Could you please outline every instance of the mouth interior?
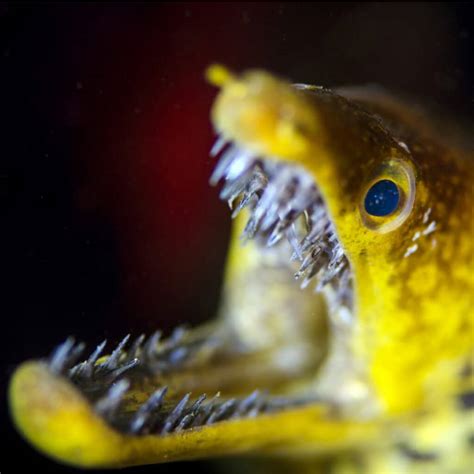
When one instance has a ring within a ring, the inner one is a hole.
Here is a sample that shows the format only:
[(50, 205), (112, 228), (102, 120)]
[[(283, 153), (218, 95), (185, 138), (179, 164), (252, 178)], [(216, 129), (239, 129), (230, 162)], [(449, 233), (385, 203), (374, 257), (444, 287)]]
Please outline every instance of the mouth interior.
[[(219, 422), (257, 416), (316, 402), (315, 396), (275, 396), (256, 390), (245, 396), (236, 398), (222, 397), (219, 392), (211, 395), (176, 394), (165, 385), (169, 375), (205, 366), (228, 355), (228, 340), (216, 334), (197, 335), (178, 327), (168, 339), (161, 341), (159, 331), (146, 338), (142, 335), (130, 343), (126, 336), (107, 357), (102, 357), (105, 341), (99, 345), (85, 361), (77, 363), (84, 351), (84, 346), (69, 338), (54, 351), (47, 363), (52, 372), (67, 378), (89, 401), (95, 412), (121, 433), (137, 435), (165, 435)], [(313, 283), (315, 291), (323, 291), (328, 301), (330, 315), (342, 309), (351, 314), (352, 308), (352, 272), (327, 211), (324, 201), (313, 178), (302, 168), (266, 157), (255, 156), (242, 147), (219, 138), (211, 151), (211, 155), (220, 157), (211, 179), (212, 184), (225, 181), (219, 197), (229, 203), (233, 218), (246, 207), (250, 213), (242, 236), (244, 240), (254, 239), (261, 248), (274, 247), (288, 252), (287, 240), (293, 250), (288, 257), (289, 267), (294, 268), (295, 262), (300, 262), (295, 277), (304, 289)]]
[(211, 151), (212, 156), (221, 156), (210, 181), (214, 185), (223, 180), (224, 184), (220, 194), (221, 199), (227, 201), (232, 211), (232, 217), (236, 217), (244, 207), (249, 210), (249, 219), (242, 235), (243, 240), (254, 239), (261, 247), (273, 247), (286, 238), (294, 252), (289, 257), (290, 262), (299, 262), (299, 268), (295, 274), (295, 279), (301, 281), (301, 289), (307, 288), (314, 280), (316, 291), (320, 292), (324, 290), (332, 313), (343, 308), (351, 312), (353, 303), (352, 270), (349, 262), (339, 241), (322, 196), (313, 178), (301, 167), (267, 157), (256, 156), (237, 144), (229, 144), (219, 137)]

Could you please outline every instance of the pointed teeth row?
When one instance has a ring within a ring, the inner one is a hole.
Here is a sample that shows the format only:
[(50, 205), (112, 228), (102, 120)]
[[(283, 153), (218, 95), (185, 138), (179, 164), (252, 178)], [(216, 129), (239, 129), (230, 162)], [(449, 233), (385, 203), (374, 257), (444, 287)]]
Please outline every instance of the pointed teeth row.
[(83, 343), (76, 344), (74, 338), (70, 337), (55, 349), (49, 359), (48, 364), (51, 371), (57, 374), (65, 375), (85, 392), (101, 392), (126, 373), (135, 368), (153, 374), (175, 370), (192, 361), (201, 353), (206, 350), (214, 350), (218, 345), (217, 338), (204, 337), (200, 339), (187, 340), (187, 331), (181, 327), (177, 327), (168, 339), (161, 341), (161, 332), (157, 331), (147, 338), (143, 334), (133, 341), (128, 349), (125, 349), (130, 339), (130, 334), (123, 338), (110, 354), (101, 361), (107, 341), (101, 342), (92, 352), (87, 359), (79, 363), (76, 362), (83, 354), (85, 347)]
[(66, 369), (75, 363), (80, 358), (86, 346), (82, 343), (76, 345), (74, 337), (68, 337), (65, 342), (58, 346), (51, 355), (49, 361), (49, 367), (51, 371), (57, 374), (61, 374)]
[(105, 396), (101, 398), (96, 402), (95, 407), (96, 412), (108, 420), (112, 420), (116, 413), (119, 408), (121, 402), (131, 383), (127, 379), (122, 379), (116, 383), (110, 388)]
[(200, 426), (209, 426), (221, 421), (255, 417), (263, 413), (269, 413), (292, 407), (308, 404), (310, 400), (294, 400), (269, 397), (256, 390), (246, 397), (241, 399), (220, 400), (220, 392), (206, 402), (207, 397), (204, 393), (191, 402), (191, 393), (186, 394), (168, 411), (164, 409), (167, 387), (162, 387), (155, 391), (139, 408), (136, 413), (124, 421), (123, 416), (118, 416), (121, 404), (125, 397), (130, 384), (127, 380), (123, 379), (111, 386), (106, 394), (95, 403), (94, 410), (111, 424), (128, 433), (136, 435), (155, 434), (164, 435)]
[(335, 291), (336, 303), (346, 305), (351, 304), (352, 281), (350, 265), (337, 238), (334, 227), (328, 216), (324, 202), (314, 181), (302, 168), (278, 161), (258, 157), (234, 144), (229, 144), (219, 136), (211, 152), (211, 156), (221, 156), (210, 181), (214, 185), (223, 180), (220, 197), (229, 203), (234, 219), (244, 207), (249, 209), (249, 218), (242, 235), (243, 240), (255, 239), (267, 246), (274, 246), (283, 239), (289, 242), (293, 250), (292, 260), (300, 260), (301, 266), (294, 276), (302, 281), (301, 287), (306, 288), (315, 277), (317, 281), (315, 291), (321, 291), (329, 283)]

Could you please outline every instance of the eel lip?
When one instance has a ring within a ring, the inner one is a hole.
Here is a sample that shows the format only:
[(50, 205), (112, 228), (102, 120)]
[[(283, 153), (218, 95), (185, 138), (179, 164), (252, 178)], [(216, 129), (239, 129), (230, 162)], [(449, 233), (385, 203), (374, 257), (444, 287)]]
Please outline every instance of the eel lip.
[(13, 375), (9, 389), (9, 400), (12, 418), (17, 427), (26, 439), (42, 451), (47, 453), (58, 461), (83, 467), (93, 467), (105, 465), (120, 465), (128, 454), (123, 438), (115, 432), (99, 417), (92, 411), (88, 402), (73, 385), (60, 376), (56, 375), (42, 362), (30, 361), (22, 364)]
[(342, 420), (336, 416), (329, 406), (317, 403), (310, 405), (244, 419), (229, 420), (209, 426), (203, 426), (162, 436), (152, 435), (133, 435), (121, 432), (111, 427), (96, 412), (83, 394), (67, 379), (52, 372), (44, 362), (30, 361), (22, 364), (13, 375), (9, 389), (9, 399), (12, 418), (18, 429), (29, 442), (42, 452), (60, 462), (83, 468), (113, 468), (247, 453), (271, 454), (275, 452), (284, 453), (326, 453), (345, 448), (354, 442), (361, 444), (373, 439), (376, 427), (373, 423)]

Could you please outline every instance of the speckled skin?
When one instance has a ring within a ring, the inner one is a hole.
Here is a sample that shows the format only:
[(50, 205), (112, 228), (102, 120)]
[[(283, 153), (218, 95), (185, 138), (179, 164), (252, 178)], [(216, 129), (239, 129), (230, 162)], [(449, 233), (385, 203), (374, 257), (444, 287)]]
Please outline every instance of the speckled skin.
[[(419, 122), (409, 108), (393, 110), (390, 100), (384, 100), (377, 94), (377, 101), (370, 102), (371, 95), (351, 101), (327, 90), (310, 88), (297, 92), (291, 103), (275, 99), (262, 114), (273, 114), (291, 122), (299, 149), (292, 148), (291, 140), (282, 145), (269, 131), (253, 126), (248, 130), (233, 102), (238, 100), (240, 109), (256, 109), (264, 90), (273, 88), (273, 97), (285, 97), (278, 89), (286, 86), (263, 73), (250, 73), (239, 82), (225, 86), (214, 110), (214, 119), (223, 134), (266, 156), (276, 156), (303, 166), (311, 173), (322, 191), (343, 246), (352, 264), (355, 275), (354, 348), (363, 359), (384, 411), (402, 413), (423, 404), (431, 383), (442, 391), (434, 376), (439, 367), (445, 378), (448, 364), (452, 364), (452, 381), (457, 380), (458, 362), (467, 356), (472, 345), (473, 305), (472, 240), (473, 157), (463, 156), (460, 149), (450, 148), (430, 133), (426, 121)], [(386, 221), (394, 220), (396, 216), (373, 218), (370, 227), (366, 225), (361, 204), (367, 190), (376, 179), (391, 178), (408, 194), (406, 184), (398, 172), (406, 164), (413, 169), (416, 185), (413, 208), (403, 223), (389, 232), (382, 231)], [(244, 83), (248, 94), (233, 98), (232, 87), (241, 88)], [(378, 116), (366, 111), (377, 109)]]
[[(86, 431), (108, 430), (73, 396), (68, 396), (65, 382), (42, 372), (36, 363), (19, 369), (9, 390), (13, 414), (19, 428), (36, 446), (62, 461), (84, 466), (120, 466), (240, 453), (285, 455), (285, 462), (277, 464), (281, 472), (387, 473), (470, 472), (473, 460), (468, 448), (473, 429), (469, 416), (461, 412), (457, 396), (472, 385), (472, 377), (461, 372), (472, 355), (473, 341), (473, 161), (467, 150), (450, 143), (418, 111), (380, 92), (362, 88), (344, 89), (338, 93), (315, 87), (295, 87), (262, 71), (251, 71), (238, 77), (219, 67), (210, 70), (210, 79), (222, 87), (211, 114), (217, 132), (258, 155), (303, 166), (319, 186), (341, 242), (353, 268), (355, 302), (350, 323), (340, 326), (336, 314), (328, 314), (320, 297), (298, 289), (292, 284), (291, 275), (275, 256), (262, 254), (254, 243), (242, 248), (237, 242), (244, 220), (237, 219), (230, 250), (222, 307), (217, 325), (229, 329), (233, 339), (258, 355), (251, 362), (266, 368), (270, 380), (280, 378), (280, 392), (309, 391), (321, 395), (321, 403), (249, 420), (235, 420), (181, 434), (134, 440), (114, 433), (112, 447), (105, 436), (95, 437), (93, 445), (82, 435), (68, 443), (66, 435), (56, 442), (63, 427), (57, 406), (68, 415), (80, 404), (79, 420)], [(366, 215), (362, 204), (367, 190), (377, 179), (395, 180), (402, 194), (400, 209), (385, 218)], [(284, 347), (296, 348), (294, 376), (285, 378), (275, 367)], [(244, 380), (256, 370), (249, 366), (228, 366), (242, 375), (229, 393), (255, 383)], [(55, 430), (50, 437), (37, 434), (45, 428), (44, 419), (55, 419)], [(57, 393), (64, 392), (54, 407), (45, 403), (50, 393)], [(214, 367), (205, 365), (193, 375), (199, 381), (199, 371), (209, 377)], [(24, 388), (36, 385), (43, 387), (32, 396)]]

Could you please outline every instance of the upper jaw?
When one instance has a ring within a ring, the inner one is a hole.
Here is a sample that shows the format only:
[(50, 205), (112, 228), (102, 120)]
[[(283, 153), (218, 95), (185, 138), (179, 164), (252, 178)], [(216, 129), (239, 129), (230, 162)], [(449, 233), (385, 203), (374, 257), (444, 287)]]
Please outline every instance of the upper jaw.
[(265, 248), (272, 247), (284, 240), (288, 241), (293, 251), (288, 256), (288, 262), (300, 262), (294, 277), (301, 282), (301, 289), (305, 288), (316, 279), (315, 290), (320, 292), (325, 289), (332, 314), (341, 311), (347, 313), (352, 312), (353, 303), (352, 272), (351, 265), (338, 238), (334, 225), (329, 215), (324, 199), (312, 177), (303, 167), (270, 157), (255, 155), (240, 144), (232, 143), (228, 146), (223, 138), (218, 138), (210, 154), (221, 155), (211, 179), (211, 185), (223, 180), (224, 184), (219, 197), (227, 202), (232, 210), (232, 217), (236, 217), (246, 207), (249, 211), (249, 217), (242, 234), (244, 241), (255, 239), (260, 247)]

